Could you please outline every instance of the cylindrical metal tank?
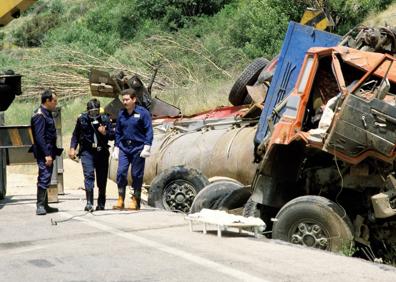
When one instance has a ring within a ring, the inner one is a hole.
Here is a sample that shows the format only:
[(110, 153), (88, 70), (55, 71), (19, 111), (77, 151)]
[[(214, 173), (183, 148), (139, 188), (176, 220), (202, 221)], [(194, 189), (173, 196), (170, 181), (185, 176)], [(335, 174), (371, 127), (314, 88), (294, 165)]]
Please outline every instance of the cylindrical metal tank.
[[(154, 177), (166, 169), (173, 166), (182, 165), (198, 169), (209, 178), (215, 176), (226, 176), (237, 180), (246, 185), (251, 183), (255, 172), (256, 166), (253, 162), (253, 151), (254, 149), (253, 140), (256, 130), (256, 126), (234, 127), (236, 125), (211, 129), (206, 127), (202, 130), (185, 132), (177, 130), (172, 130), (165, 133), (155, 133), (153, 144), (151, 151), (152, 155), (146, 159), (144, 182), (149, 185)], [(110, 159), (110, 163), (109, 178), (115, 181), (117, 169), (118, 161)]]

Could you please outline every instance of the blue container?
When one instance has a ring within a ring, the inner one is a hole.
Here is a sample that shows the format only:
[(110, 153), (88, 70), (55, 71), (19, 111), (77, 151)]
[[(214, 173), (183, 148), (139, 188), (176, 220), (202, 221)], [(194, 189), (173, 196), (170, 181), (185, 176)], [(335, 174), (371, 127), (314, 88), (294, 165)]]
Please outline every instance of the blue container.
[(263, 139), (266, 135), (268, 131), (268, 118), (270, 117), (275, 106), (290, 94), (295, 85), (299, 73), (307, 50), (312, 47), (330, 47), (338, 45), (342, 38), (337, 35), (319, 30), (312, 27), (299, 24), (295, 22), (290, 22), (288, 28), (282, 47), (277, 66), (264, 104), (264, 108), (261, 114), (258, 127), (255, 138), (255, 144), (260, 144)]

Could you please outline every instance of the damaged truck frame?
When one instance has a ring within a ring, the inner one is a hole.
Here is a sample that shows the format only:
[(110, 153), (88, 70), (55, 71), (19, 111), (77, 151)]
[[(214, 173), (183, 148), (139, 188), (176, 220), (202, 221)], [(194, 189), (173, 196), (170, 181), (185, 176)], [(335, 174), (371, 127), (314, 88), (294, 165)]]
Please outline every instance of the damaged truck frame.
[[(263, 104), (257, 103), (246, 112), (240, 106), (213, 110), (215, 118), (207, 119), (211, 112), (196, 115), (186, 119), (181, 116), (158, 118), (153, 120), (158, 132), (155, 136), (152, 150), (153, 156), (147, 160), (145, 171), (145, 183), (150, 184), (148, 202), (152, 206), (168, 209), (194, 212), (204, 208), (219, 208), (224, 200), (235, 203), (238, 199), (230, 199), (230, 195), (244, 198), (243, 215), (262, 217), (272, 238), (320, 249), (351, 254), (355, 252), (372, 260), (381, 258), (386, 263), (396, 264), (396, 182), (394, 171), (396, 132), (396, 72), (395, 57), (385, 54), (389, 45), (394, 51), (396, 41), (386, 40), (389, 44), (378, 53), (370, 52), (368, 47), (349, 48), (340, 45), (357, 46), (350, 40), (306, 26), (291, 22), (285, 37), (280, 55), (272, 61), (263, 60), (253, 62), (254, 70), (247, 68), (241, 76), (245, 81), (236, 81), (237, 89), (238, 101), (246, 101), (246, 85), (252, 85), (254, 74), (264, 79), (266, 87), (261, 87)], [(92, 93), (96, 96), (105, 96), (100, 90), (112, 81), (100, 74), (97, 79), (90, 79)], [(110, 178), (114, 180), (117, 163), (110, 159)], [(226, 177), (218, 182), (207, 179), (215, 176)], [(111, 94), (119, 104), (118, 96), (112, 87)], [(233, 193), (237, 189), (245, 193)], [(257, 100), (253, 92), (252, 99)]]
[(363, 51), (345, 47), (333, 47), (329, 48), (311, 48), (307, 52), (296, 83), (290, 95), (278, 105), (269, 117), (267, 125), (258, 129), (258, 135), (265, 136), (258, 146), (258, 153), (262, 159), (256, 172), (252, 185), (253, 193), (245, 207), (245, 215), (259, 215), (272, 229), (272, 238), (335, 252), (342, 251), (350, 253), (357, 250), (372, 260), (380, 258), (385, 262), (394, 264), (396, 260), (396, 192), (395, 165), (396, 123), (396, 59), (390, 55)]

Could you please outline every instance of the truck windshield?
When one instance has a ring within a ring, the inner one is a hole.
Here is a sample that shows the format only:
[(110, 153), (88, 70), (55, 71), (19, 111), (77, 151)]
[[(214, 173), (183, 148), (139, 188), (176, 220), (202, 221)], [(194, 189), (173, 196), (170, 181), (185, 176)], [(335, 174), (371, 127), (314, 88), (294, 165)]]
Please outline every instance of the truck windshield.
[(309, 57), (308, 57), (306, 62), (302, 77), (298, 87), (298, 93), (301, 94), (302, 94), (305, 89), (310, 75), (313, 62), (313, 57), (311, 56)]

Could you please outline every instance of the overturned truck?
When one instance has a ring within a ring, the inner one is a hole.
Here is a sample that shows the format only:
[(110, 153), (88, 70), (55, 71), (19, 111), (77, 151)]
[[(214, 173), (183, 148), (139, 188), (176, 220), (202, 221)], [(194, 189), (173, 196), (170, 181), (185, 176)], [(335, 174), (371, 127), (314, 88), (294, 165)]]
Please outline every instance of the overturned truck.
[[(244, 215), (261, 217), (267, 224), (273, 238), (320, 249), (351, 254), (355, 252), (370, 259), (396, 264), (396, 182), (394, 169), (396, 134), (396, 73), (395, 58), (388, 54), (365, 51), (336, 45), (350, 43), (338, 36), (291, 22), (280, 55), (275, 59), (276, 69), (274, 75), (268, 68), (274, 65), (272, 61), (257, 68), (266, 86), (271, 79), (269, 87), (261, 96), (263, 103), (257, 103), (243, 112), (243, 106), (224, 115), (213, 124), (214, 120), (203, 118), (205, 114), (192, 117), (188, 120), (167, 118), (157, 121), (157, 140), (154, 146), (154, 156), (146, 168), (146, 183), (152, 184), (149, 190), (149, 204), (169, 209), (186, 211), (199, 201), (201, 207), (218, 208), (226, 197), (232, 203), (230, 196), (240, 197), (242, 193), (233, 193), (238, 185), (248, 192), (248, 198), (244, 193)], [(208, 178), (214, 176), (225, 176), (229, 178), (209, 183)], [(245, 101), (245, 97), (238, 91), (239, 98), (230, 100)], [(205, 202), (211, 190), (217, 195)], [(214, 158), (219, 149), (223, 153), (223, 158)], [(246, 86), (252, 82), (251, 77), (245, 77)], [(233, 145), (240, 146), (231, 154)], [(250, 95), (255, 103), (258, 95)], [(222, 121), (228, 119), (225, 128)]]
[(245, 215), (259, 215), (272, 229), (272, 238), (326, 250), (351, 252), (356, 251), (372, 260), (379, 259), (388, 263), (396, 264), (396, 181), (395, 177), (396, 111), (396, 59), (391, 55), (364, 51), (345, 47), (333, 47), (331, 48), (311, 48), (307, 52), (295, 86), (288, 97), (283, 100), (276, 111), (267, 116), (268, 122), (260, 125), (258, 132), (260, 142), (258, 151), (262, 158), (252, 184), (253, 193), (245, 208)]

